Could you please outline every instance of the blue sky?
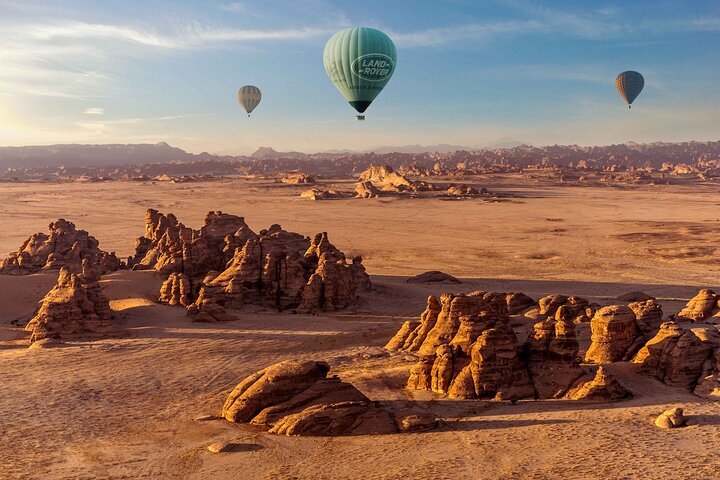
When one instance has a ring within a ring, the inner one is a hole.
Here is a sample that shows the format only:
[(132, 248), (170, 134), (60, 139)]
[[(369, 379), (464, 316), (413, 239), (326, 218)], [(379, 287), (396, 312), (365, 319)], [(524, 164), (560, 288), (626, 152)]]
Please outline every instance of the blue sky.
[[(0, 0), (0, 145), (167, 142), (195, 152), (248, 153), (263, 145), (285, 150), (369, 149), (381, 145), (450, 143), (471, 146), (518, 140), (535, 144), (583, 144), (720, 139), (720, 3), (716, 1), (544, 1), (525, 0), (363, 1), (181, 1), (41, 1)], [(324, 44), (335, 31), (353, 25), (373, 26), (386, 32), (398, 46), (398, 61), (394, 77), (367, 112), (368, 120), (362, 124), (325, 75), (321, 59)], [(630, 68), (644, 74), (647, 86), (630, 112), (614, 90), (614, 76)], [(255, 84), (264, 92), (263, 102), (249, 120), (234, 99), (237, 88), (243, 84)]]

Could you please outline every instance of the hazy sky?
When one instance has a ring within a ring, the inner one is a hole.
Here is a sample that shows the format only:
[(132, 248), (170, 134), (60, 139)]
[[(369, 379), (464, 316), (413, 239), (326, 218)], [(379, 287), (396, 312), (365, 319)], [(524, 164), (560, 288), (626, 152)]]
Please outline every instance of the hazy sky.
[[(135, 1), (84, 1), (0, 0), (0, 145), (64, 143), (128, 143), (165, 141), (195, 152), (248, 153), (262, 145), (284, 150), (364, 149), (382, 145), (451, 143), (472, 146), (512, 140), (541, 144), (604, 144), (630, 141), (720, 139), (720, 4), (717, 0), (587, 1), (482, 0), (406, 1), (210, 1), (155, 0)], [(354, 121), (354, 112), (326, 77), (322, 61), (323, 45), (336, 30), (355, 25), (373, 26), (387, 32), (399, 48), (397, 67), (391, 82), (368, 110), (366, 123)], [(638, 70), (646, 77), (645, 89), (630, 112), (614, 89), (614, 76), (626, 69)], [(263, 101), (249, 120), (234, 99), (237, 88), (243, 84), (255, 84), (263, 91)]]

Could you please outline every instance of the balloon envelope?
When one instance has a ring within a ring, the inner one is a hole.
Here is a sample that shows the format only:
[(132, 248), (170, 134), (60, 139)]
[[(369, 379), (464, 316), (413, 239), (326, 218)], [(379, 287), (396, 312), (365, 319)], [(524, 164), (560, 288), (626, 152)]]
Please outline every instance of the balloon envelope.
[(630, 106), (644, 88), (644, 79), (642, 75), (635, 71), (625, 71), (618, 75), (616, 79), (616, 87), (621, 96), (625, 99)]
[(387, 84), (394, 72), (396, 61), (396, 48), (391, 39), (384, 33), (376, 29), (365, 27), (355, 27), (339, 31), (329, 39), (325, 47), (323, 57), (324, 65), (329, 78), (344, 97), (358, 112), (363, 113)]
[(248, 115), (257, 107), (261, 100), (262, 96), (260, 90), (256, 87), (251, 85), (247, 85), (240, 88), (237, 95), (238, 101), (240, 104), (248, 114)]

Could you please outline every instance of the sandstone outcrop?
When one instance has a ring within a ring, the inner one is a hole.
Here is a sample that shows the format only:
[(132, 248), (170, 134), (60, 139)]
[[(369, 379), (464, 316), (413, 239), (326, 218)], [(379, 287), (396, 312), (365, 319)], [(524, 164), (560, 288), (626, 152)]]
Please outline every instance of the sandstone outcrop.
[[(435, 187), (431, 184), (420, 181), (412, 181), (397, 172), (387, 164), (380, 166), (372, 166), (360, 174), (358, 186), (368, 182), (376, 189), (382, 192), (393, 192), (398, 193), (427, 191), (434, 190)], [(365, 198), (364, 196), (356, 195)]]
[(580, 367), (579, 348), (576, 332), (575, 316), (587, 302), (576, 299), (568, 303), (568, 296), (561, 300), (557, 308), (547, 308), (546, 302), (545, 311), (554, 310), (554, 315), (546, 317), (534, 325), (525, 343), (520, 345), (515, 333), (510, 325), (509, 306), (529, 306), (535, 303), (525, 295), (487, 292), (475, 292), (465, 295), (442, 294), (440, 298), (431, 295), (419, 321), (406, 321), (384, 348), (418, 354), (418, 361), (411, 369), (407, 384), (410, 389), (427, 390), (453, 398), (469, 399), (486, 398), (515, 400), (525, 398), (547, 399), (564, 397), (600, 401), (613, 401), (628, 397), (629, 393), (601, 369), (594, 380)]
[(701, 289), (698, 294), (689, 301), (685, 307), (677, 315), (677, 319), (682, 320), (696, 322), (704, 320), (717, 308), (720, 298), (714, 291), (707, 289)]
[(536, 302), (530, 297), (520, 292), (512, 292), (507, 294), (506, 299), (508, 311), (508, 314), (513, 315), (519, 314), (528, 309), (534, 306)]
[(643, 334), (648, 337), (659, 329), (661, 324), (663, 323), (663, 311), (661, 305), (657, 303), (654, 299), (648, 299), (648, 300), (629, 303), (628, 307), (632, 310), (635, 315), (638, 326)]
[(344, 254), (330, 243), (326, 233), (317, 234), (313, 239), (283, 230), (278, 224), (258, 233), (253, 232), (241, 217), (220, 212), (209, 212), (202, 227), (198, 231), (187, 228), (172, 214), (165, 215), (153, 209), (147, 211), (145, 234), (136, 242), (136, 255), (128, 262), (135, 269), (153, 269), (169, 276), (160, 292), (160, 301), (188, 306), (188, 313), (197, 321), (233, 320), (235, 316), (226, 312), (226, 308), (237, 308), (247, 303), (267, 306), (282, 310), (296, 308), (301, 313), (313, 313), (343, 309), (357, 303), (359, 292), (370, 290), (372, 285), (359, 256), (348, 262)]
[(456, 284), (461, 283), (458, 279), (453, 276), (440, 271), (428, 271), (423, 273), (407, 279), (406, 282), (409, 283), (427, 284), (434, 283), (454, 283)]
[(305, 361), (286, 361), (271, 366), (248, 377), (234, 388), (224, 403), (222, 415), (227, 421), (249, 423), (267, 428), (270, 433), (290, 436), (313, 435), (384, 434), (431, 428), (435, 421), (423, 415), (402, 415), (382, 406), (379, 402), (373, 402), (352, 385), (334, 377), (328, 377), (329, 367), (325, 362)]
[(676, 408), (669, 409), (660, 414), (654, 422), (655, 426), (665, 429), (676, 428), (681, 427), (685, 425), (687, 421), (682, 408), (674, 407)]
[(152, 208), (146, 212), (144, 236), (136, 240), (136, 255), (128, 260), (128, 265), (135, 270), (155, 270), (164, 274), (183, 273), (192, 279), (203, 276), (210, 270), (222, 271), (233, 256), (237, 248), (243, 246), (247, 240), (255, 235), (241, 217), (217, 211), (211, 211), (206, 215), (204, 225), (198, 231), (186, 227), (172, 214), (165, 215)]
[(202, 281), (197, 300), (189, 310), (190, 314), (205, 312), (217, 320), (228, 319), (218, 317), (218, 313), (224, 314), (225, 308), (236, 308), (247, 303), (269, 306), (281, 310), (296, 308), (298, 313), (314, 313), (339, 310), (349, 307), (357, 302), (359, 292), (371, 289), (371, 283), (359, 256), (348, 263), (343, 253), (334, 247), (329, 241), (326, 233), (317, 234), (312, 241), (298, 234), (285, 231), (278, 225), (273, 225), (270, 229), (261, 231), (259, 235), (250, 238), (242, 249), (238, 249), (225, 270), (214, 276), (208, 276)]
[(73, 273), (69, 268), (61, 268), (56, 285), (41, 301), (35, 315), (26, 325), (25, 330), (31, 333), (30, 340), (31, 344), (37, 341), (48, 338), (66, 338), (75, 335), (88, 334), (103, 335), (115, 333), (117, 329), (113, 324), (108, 300), (102, 293), (99, 281), (99, 274), (92, 269), (90, 262), (86, 259), (82, 264), (82, 273)]
[(585, 356), (585, 361), (589, 363), (609, 363), (629, 359), (641, 345), (642, 337), (633, 310), (623, 305), (612, 305), (598, 309), (591, 320), (592, 342)]
[(42, 232), (34, 234), (25, 241), (16, 252), (11, 253), (2, 263), (0, 267), (0, 273), (12, 275), (23, 275), (36, 273), (42, 270), (58, 270), (62, 268), (68, 268), (77, 273), (81, 270), (82, 260), (87, 259), (92, 267), (101, 274), (121, 268), (121, 263), (113, 252), (108, 253), (99, 248), (99, 242), (85, 230), (78, 230), (75, 224), (64, 219), (60, 219), (49, 224), (49, 230), (47, 234)]
[(537, 308), (527, 310), (524, 315), (535, 320), (540, 320), (550, 317), (554, 317), (558, 311), (562, 306), (562, 315), (566, 318), (571, 319), (577, 323), (588, 321), (588, 313), (589, 303), (586, 299), (576, 296), (554, 295), (549, 295), (538, 300), (537, 304)]
[(576, 337), (575, 324), (572, 319), (562, 317), (561, 310), (557, 310), (555, 318), (549, 318), (535, 324), (523, 347), (525, 360), (538, 398), (560, 398), (580, 379), (585, 375), (585, 371), (579, 366), (578, 358), (579, 344)]
[(567, 394), (567, 398), (574, 400), (582, 400), (604, 402), (612, 402), (621, 400), (632, 397), (632, 393), (617, 381), (614, 377), (604, 370), (603, 366), (599, 366), (594, 378), (577, 386)]
[[(668, 385), (693, 390), (699, 382), (714, 374), (717, 363), (714, 359), (713, 353), (720, 345), (720, 336), (717, 331), (705, 328), (684, 329), (675, 322), (666, 322), (661, 325), (659, 332), (642, 347), (633, 360), (633, 363), (639, 364), (641, 371), (654, 376)], [(712, 384), (708, 383), (706, 388)]]

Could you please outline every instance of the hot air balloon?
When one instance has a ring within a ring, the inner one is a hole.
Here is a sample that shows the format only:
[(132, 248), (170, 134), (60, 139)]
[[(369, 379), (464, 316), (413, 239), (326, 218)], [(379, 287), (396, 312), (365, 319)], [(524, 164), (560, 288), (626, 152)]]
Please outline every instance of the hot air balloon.
[(238, 101), (247, 113), (249, 118), (252, 112), (259, 104), (262, 98), (261, 91), (255, 86), (247, 85), (240, 88), (237, 95)]
[(625, 99), (630, 109), (633, 102), (641, 92), (644, 86), (644, 79), (642, 75), (635, 71), (625, 71), (618, 75), (616, 79), (616, 88), (620, 94)]
[(354, 27), (337, 32), (328, 41), (325, 47), (323, 57), (324, 65), (329, 78), (340, 92), (358, 113), (357, 120), (364, 120), (364, 112), (387, 84), (394, 72), (396, 61), (396, 48), (391, 39), (384, 33), (376, 29), (365, 27)]

